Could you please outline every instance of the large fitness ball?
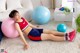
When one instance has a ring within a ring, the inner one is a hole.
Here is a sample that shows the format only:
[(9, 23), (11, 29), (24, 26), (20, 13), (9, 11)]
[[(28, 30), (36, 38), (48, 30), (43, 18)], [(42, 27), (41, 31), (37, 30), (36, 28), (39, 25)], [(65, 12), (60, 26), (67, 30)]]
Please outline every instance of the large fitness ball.
[(66, 32), (67, 28), (65, 24), (58, 24), (57, 29), (57, 31), (62, 32)]
[(39, 24), (43, 24), (47, 23), (50, 19), (50, 13), (49, 9), (43, 6), (38, 6), (40, 7), (36, 7), (33, 11), (32, 15), (32, 19), (37, 23)]
[(14, 38), (19, 36), (18, 32), (15, 27), (15, 23), (13, 19), (9, 18), (7, 19), (2, 22), (2, 26), (1, 27), (2, 31), (5, 36), (10, 38)]

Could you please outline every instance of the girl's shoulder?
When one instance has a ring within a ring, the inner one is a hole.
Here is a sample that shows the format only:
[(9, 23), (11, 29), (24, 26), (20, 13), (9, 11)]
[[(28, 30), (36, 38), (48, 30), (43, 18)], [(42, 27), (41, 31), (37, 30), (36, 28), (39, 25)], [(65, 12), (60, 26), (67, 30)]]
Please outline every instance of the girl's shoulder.
[(23, 17), (21, 17), (21, 19), (26, 20), (28, 20)]
[(21, 19), (26, 19), (23, 17), (21, 17)]
[(20, 17), (23, 18), (25, 17)]

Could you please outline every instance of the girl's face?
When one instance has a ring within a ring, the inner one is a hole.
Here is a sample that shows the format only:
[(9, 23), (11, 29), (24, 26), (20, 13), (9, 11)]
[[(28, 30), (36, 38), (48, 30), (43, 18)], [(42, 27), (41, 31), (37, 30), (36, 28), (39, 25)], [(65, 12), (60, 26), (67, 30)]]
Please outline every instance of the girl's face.
[(17, 20), (21, 18), (20, 14), (18, 13), (16, 13), (16, 15), (14, 17), (15, 20)]

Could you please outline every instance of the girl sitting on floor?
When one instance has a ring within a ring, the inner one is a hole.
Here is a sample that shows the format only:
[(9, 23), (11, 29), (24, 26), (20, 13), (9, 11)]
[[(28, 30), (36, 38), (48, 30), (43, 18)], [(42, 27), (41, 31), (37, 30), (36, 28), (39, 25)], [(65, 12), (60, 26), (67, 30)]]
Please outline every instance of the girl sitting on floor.
[(74, 39), (76, 35), (76, 31), (74, 30), (68, 33), (64, 33), (50, 30), (46, 29), (40, 29), (36, 26), (35, 26), (28, 22), (25, 18), (21, 17), (21, 16), (17, 10), (12, 10), (9, 15), (10, 18), (14, 19), (15, 23), (15, 26), (18, 32), (19, 32), (19, 36), (20, 36), (24, 44), (24, 49), (27, 49), (29, 45), (28, 44), (24, 37), (23, 33), (26, 34), (26, 38), (28, 36), (29, 39), (35, 41), (40, 41), (47, 40), (60, 41), (73, 41), (73, 39)]

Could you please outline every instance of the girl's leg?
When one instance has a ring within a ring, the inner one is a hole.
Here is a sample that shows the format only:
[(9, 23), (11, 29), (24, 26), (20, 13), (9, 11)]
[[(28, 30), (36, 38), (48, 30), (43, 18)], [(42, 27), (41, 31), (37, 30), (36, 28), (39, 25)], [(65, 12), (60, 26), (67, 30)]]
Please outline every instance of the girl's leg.
[(76, 34), (76, 31), (74, 30), (70, 32), (66, 33), (61, 33), (63, 32), (54, 31), (45, 29), (44, 28), (43, 33), (56, 35), (59, 36), (64, 36), (65, 34), (72, 35), (72, 34)]
[(73, 41), (74, 37), (75, 39), (76, 33), (75, 31), (74, 31), (69, 34), (71, 35), (66, 34), (68, 33), (64, 34), (64, 36), (59, 37), (61, 36), (55, 36), (54, 34), (44, 33), (41, 34), (41, 39), (44, 40), (48, 40), (61, 41), (68, 40), (69, 41)]
[(48, 40), (59, 41), (65, 41), (64, 35), (63, 37), (56, 36), (52, 34), (46, 34), (42, 33), (41, 35), (41, 39), (44, 40)]
[(65, 34), (61, 32), (54, 31), (45, 29), (43, 29), (43, 33), (51, 34), (56, 35), (64, 36)]

